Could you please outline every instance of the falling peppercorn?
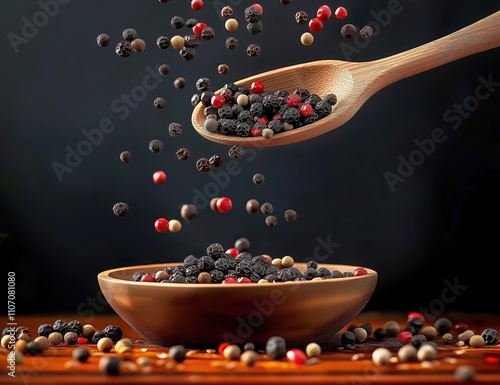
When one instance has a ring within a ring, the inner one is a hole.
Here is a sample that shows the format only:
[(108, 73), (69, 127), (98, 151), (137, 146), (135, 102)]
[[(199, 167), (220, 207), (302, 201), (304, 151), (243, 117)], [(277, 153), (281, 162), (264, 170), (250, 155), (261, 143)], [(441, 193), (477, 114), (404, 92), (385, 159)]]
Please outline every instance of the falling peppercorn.
[(129, 205), (124, 202), (117, 202), (113, 207), (113, 211), (115, 215), (120, 217), (124, 216), (128, 213), (129, 209)]

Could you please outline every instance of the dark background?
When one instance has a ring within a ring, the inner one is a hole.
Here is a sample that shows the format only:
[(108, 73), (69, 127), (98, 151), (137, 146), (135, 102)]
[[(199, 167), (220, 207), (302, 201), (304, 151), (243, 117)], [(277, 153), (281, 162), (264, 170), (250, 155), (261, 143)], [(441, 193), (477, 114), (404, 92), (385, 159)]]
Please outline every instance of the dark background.
[[(277, 0), (263, 2), (263, 33), (253, 36), (246, 31), (243, 13), (253, 1), (206, 1), (202, 11), (192, 11), (187, 0), (161, 4), (157, 1), (67, 1), (46, 24), (15, 53), (7, 34), (22, 34), (23, 25), (42, 9), (36, 1), (1, 2), (0, 23), (2, 70), (0, 160), (0, 256), (5, 269), (16, 273), (17, 312), (81, 313), (100, 297), (96, 276), (100, 271), (121, 266), (179, 261), (189, 254), (202, 255), (207, 245), (218, 241), (229, 248), (241, 235), (250, 239), (252, 253), (266, 253), (274, 257), (292, 255), (298, 262), (312, 257), (321, 240), (341, 244), (323, 262), (367, 266), (379, 271), (379, 284), (366, 309), (413, 311), (427, 306), (434, 314), (455, 310), (498, 312), (500, 154), (499, 87), (454, 130), (442, 114), (474, 93), (480, 76), (500, 82), (498, 49), (480, 53), (395, 83), (373, 96), (349, 122), (332, 132), (306, 142), (259, 151), (253, 160), (240, 159), (240, 170), (218, 194), (231, 197), (235, 208), (224, 215), (205, 208), (178, 233), (157, 233), (152, 226), (157, 217), (179, 218), (179, 205), (193, 201), (196, 189), (202, 191), (213, 178), (194, 169), (197, 158), (219, 154), (228, 162), (227, 147), (207, 141), (191, 129), (191, 100), (198, 77), (210, 77), (214, 90), (229, 82), (269, 69), (319, 59), (370, 61), (409, 49), (460, 29), (498, 10), (497, 1), (400, 1), (402, 11), (392, 17), (365, 46), (347, 58), (340, 45), (354, 43), (339, 36), (343, 23), (354, 23), (358, 28), (375, 19), (374, 14), (387, 9), (389, 1), (328, 2), (332, 9), (344, 4), (350, 14), (343, 20), (330, 19), (311, 47), (301, 46), (299, 37), (308, 27), (295, 24), (294, 13), (302, 9), (312, 16), (324, 1), (293, 1), (285, 7)], [(169, 22), (173, 15), (202, 20), (215, 29), (216, 39), (202, 42), (193, 61), (185, 62), (174, 49), (160, 50), (155, 43), (159, 35), (190, 34), (188, 27), (174, 31)], [(386, 171), (397, 173), (399, 155), (406, 159), (416, 147), (414, 141), (429, 138), (437, 126), (444, 130), (448, 138), (392, 192), (383, 176)], [(173, 70), (124, 120), (110, 108), (113, 101), (142, 83), (147, 66), (154, 67), (167, 62)], [(116, 127), (59, 182), (52, 168), (53, 162), (65, 163), (66, 151), (86, 139), (82, 131), (97, 130), (103, 117), (111, 119)], [(148, 45), (146, 51), (124, 59), (113, 52), (123, 29), (133, 27)], [(249, 197), (273, 204), (280, 222), (273, 230), (265, 226), (263, 214), (248, 215), (243, 207)], [(226, 32), (218, 10), (227, 3), (233, 6), (241, 27), (234, 33)], [(121, 219), (112, 214), (112, 206), (120, 200), (129, 203), (130, 213)], [(168, 174), (166, 185), (154, 186), (150, 174), (160, 168)], [(261, 44), (262, 55), (250, 58), (244, 50), (252, 41)], [(225, 38), (232, 34), (240, 40), (239, 48), (231, 52), (224, 47)], [(167, 128), (170, 122), (182, 123), (183, 135), (170, 138)], [(179, 146), (191, 150), (191, 160), (181, 163), (174, 155)], [(151, 139), (162, 139), (165, 149), (154, 155), (147, 148)], [(98, 33), (109, 33), (112, 43), (104, 49), (95, 45)], [(290, 207), (299, 212), (296, 223), (287, 223), (281, 214)], [(254, 186), (251, 178), (256, 171), (266, 175), (265, 185)], [(153, 108), (153, 99), (159, 96), (166, 98), (167, 108), (160, 110)], [(124, 165), (118, 158), (122, 150), (132, 151), (133, 161)], [(184, 90), (175, 89), (172, 82), (180, 75), (188, 81)], [(217, 64), (228, 63), (230, 74), (218, 75)], [(460, 287), (443, 293), (451, 282)]]

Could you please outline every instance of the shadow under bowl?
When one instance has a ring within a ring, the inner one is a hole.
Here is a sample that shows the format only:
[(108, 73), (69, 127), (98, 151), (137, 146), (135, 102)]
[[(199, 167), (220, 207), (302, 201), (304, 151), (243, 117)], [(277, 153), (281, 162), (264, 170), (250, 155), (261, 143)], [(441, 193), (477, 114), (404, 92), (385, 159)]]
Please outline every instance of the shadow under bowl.
[[(216, 348), (223, 341), (240, 345), (251, 341), (258, 348), (263, 348), (271, 336), (282, 336), (287, 342), (287, 346), (305, 347), (309, 342), (326, 343), (338, 332), (356, 317), (369, 301), (375, 289), (378, 275), (374, 270), (365, 268), (368, 273), (360, 276), (308, 281), (277, 282), (262, 284), (253, 283), (243, 284), (204, 284), (137, 282), (132, 281), (133, 273), (139, 271), (154, 274), (168, 266), (177, 266), (183, 263), (167, 263), (124, 267), (107, 270), (98, 274), (98, 282), (105, 298), (119, 316), (150, 343), (165, 346), (180, 344), (192, 349)], [(320, 264), (330, 270), (353, 271), (359, 266)], [(302, 271), (306, 268), (306, 263), (295, 263), (295, 267)]]

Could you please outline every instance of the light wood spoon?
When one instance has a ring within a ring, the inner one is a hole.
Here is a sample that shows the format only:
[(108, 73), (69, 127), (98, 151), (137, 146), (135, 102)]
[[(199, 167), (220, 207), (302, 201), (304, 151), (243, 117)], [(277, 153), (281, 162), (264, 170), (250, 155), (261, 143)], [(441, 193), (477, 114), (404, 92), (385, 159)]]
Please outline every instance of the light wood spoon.
[(338, 101), (332, 113), (314, 123), (292, 130), (275, 134), (271, 138), (257, 137), (246, 138), (207, 131), (203, 126), (205, 120), (204, 107), (200, 102), (194, 109), (192, 115), (192, 123), (197, 132), (210, 141), (228, 145), (240, 145), (246, 147), (259, 147), (284, 145), (299, 142), (319, 136), (337, 128), (350, 120), (366, 101), (379, 90), (400, 80), (473, 54), (495, 48), (500, 46), (500, 11), (497, 12), (451, 34), (415, 48), (381, 59), (365, 62), (351, 62), (336, 60), (321, 60), (294, 65), (272, 70), (245, 78), (235, 82), (237, 85), (249, 87), (252, 82), (258, 80), (264, 83), (265, 89), (270, 91), (285, 90), (291, 92), (297, 88), (305, 88), (321, 97), (329, 93), (336, 94)]

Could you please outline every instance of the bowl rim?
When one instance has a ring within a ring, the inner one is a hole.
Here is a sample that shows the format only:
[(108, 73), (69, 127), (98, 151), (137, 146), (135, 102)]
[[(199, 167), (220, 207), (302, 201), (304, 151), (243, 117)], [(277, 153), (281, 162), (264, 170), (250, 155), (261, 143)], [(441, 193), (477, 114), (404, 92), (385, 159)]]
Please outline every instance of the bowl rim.
[[(366, 269), (367, 274), (356, 276), (316, 280), (276, 282), (271, 282), (263, 284), (252, 283), (248, 284), (240, 284), (236, 283), (230, 284), (198, 283), (170, 283), (161, 284), (158, 282), (138, 282), (114, 277), (110, 274), (128, 271), (132, 271), (148, 270), (156, 268), (159, 270), (169, 266), (178, 266), (183, 262), (168, 262), (166, 263), (161, 263), (123, 266), (109, 269), (102, 271), (97, 275), (98, 281), (110, 283), (128, 285), (138, 285), (142, 287), (152, 287), (189, 288), (196, 289), (207, 288), (218, 290), (230, 288), (238, 290), (242, 290), (250, 287), (269, 288), (283, 287), (293, 285), (331, 284), (334, 282), (341, 282), (364, 279), (378, 279), (378, 272), (372, 269), (361, 265), (337, 264), (322, 264), (318, 263), (318, 267), (329, 267), (331, 271), (333, 267), (337, 267), (340, 271), (351, 269), (362, 268)], [(295, 262), (293, 266), (305, 268), (306, 262)]]

